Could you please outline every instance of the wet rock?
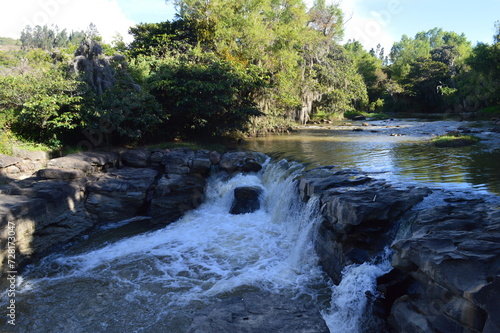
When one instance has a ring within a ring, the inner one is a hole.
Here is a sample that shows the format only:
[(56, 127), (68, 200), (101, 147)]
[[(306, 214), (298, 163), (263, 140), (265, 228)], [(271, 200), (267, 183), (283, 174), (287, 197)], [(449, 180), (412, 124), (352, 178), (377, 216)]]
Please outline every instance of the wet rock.
[(406, 295), (397, 299), (392, 307), (390, 321), (392, 326), (396, 329), (404, 328), (409, 318), (419, 318), (419, 322), (433, 332), (443, 331), (472, 332), (500, 332), (500, 319), (497, 314), (500, 307), (500, 211), (480, 201), (464, 201), (460, 200), (424, 210), (418, 213), (407, 236), (393, 244), (392, 248), (396, 251), (392, 265), (412, 279), (413, 283), (406, 291)]
[(87, 186), (88, 196), (85, 205), (88, 211), (95, 216), (99, 222), (113, 222), (136, 216), (144, 206), (146, 202), (146, 193), (153, 183), (159, 172), (151, 169), (140, 169), (128, 168), (110, 170), (108, 173), (104, 174), (96, 181), (91, 183)]
[(162, 177), (154, 189), (153, 198), (150, 205), (151, 220), (152, 224), (165, 225), (172, 223), (184, 215), (188, 211), (196, 208), (204, 202), (206, 182), (205, 178), (198, 175), (189, 175), (171, 174)]
[(315, 171), (310, 172), (300, 180), (299, 185), (301, 200), (306, 201), (315, 194), (320, 194), (327, 190), (334, 188), (361, 185), (371, 181), (371, 178), (355, 170), (349, 170), (331, 171), (327, 169), (323, 169), (323, 173)]
[(228, 299), (195, 313), (192, 325), (188, 328), (188, 333), (222, 333), (245, 332), (274, 333), (328, 333), (329, 329), (317, 308), (313, 304), (303, 301), (291, 299), (281, 295), (265, 293), (249, 293), (241, 296)]
[(129, 150), (125, 152), (121, 155), (121, 158), (124, 165), (132, 167), (141, 168), (146, 167), (150, 164), (151, 152), (145, 149), (138, 149), (134, 150)]
[(341, 273), (346, 265), (368, 261), (378, 254), (391, 243), (394, 236), (393, 232), (395, 224), (402, 215), (418, 203), (432, 191), (426, 188), (396, 188), (386, 182), (374, 180), (357, 170), (338, 170), (332, 167), (326, 167), (306, 171), (299, 180), (299, 192), (302, 200), (307, 201), (315, 195), (320, 197), (321, 213), (324, 219), (318, 230), (318, 236), (315, 242), (316, 252), (320, 259), (320, 263), (327, 274), (332, 278), (335, 283), (339, 283), (342, 277)]
[(361, 116), (356, 116), (352, 119), (355, 121), (361, 121), (366, 120), (366, 117), (364, 116), (359, 115)]
[(259, 187), (238, 187), (234, 189), (234, 200), (231, 208), (230, 213), (235, 215), (240, 214), (251, 213), (260, 209), (260, 197), (264, 191)]

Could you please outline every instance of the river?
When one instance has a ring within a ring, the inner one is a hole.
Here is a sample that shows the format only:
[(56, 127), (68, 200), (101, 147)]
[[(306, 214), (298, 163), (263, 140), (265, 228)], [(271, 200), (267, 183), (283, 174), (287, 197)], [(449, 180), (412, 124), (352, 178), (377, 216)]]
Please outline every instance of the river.
[[(248, 149), (258, 151), (275, 156), (285, 157), (315, 166), (335, 165), (344, 168), (358, 168), (377, 177), (398, 181), (416, 182), (434, 188), (481, 191), (500, 195), (500, 134), (488, 132), (493, 125), (487, 122), (429, 121), (413, 119), (396, 120), (361, 122), (339, 122), (329, 125), (303, 127), (293, 134), (263, 137), (250, 139), (246, 145)], [(483, 140), (478, 145), (456, 148), (438, 148), (428, 143), (434, 135), (440, 135), (458, 128), (468, 128)]]

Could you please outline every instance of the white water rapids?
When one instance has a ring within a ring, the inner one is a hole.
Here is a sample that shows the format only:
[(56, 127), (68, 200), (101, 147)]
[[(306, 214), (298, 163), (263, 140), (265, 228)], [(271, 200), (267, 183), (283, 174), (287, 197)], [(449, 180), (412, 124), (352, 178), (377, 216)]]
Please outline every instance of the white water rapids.
[[(317, 198), (312, 198), (306, 205), (298, 201), (295, 179), (301, 166), (282, 161), (277, 163), (269, 163), (259, 174), (237, 175), (229, 179), (214, 176), (209, 180), (206, 202), (197, 209), (188, 213), (178, 221), (162, 229), (116, 240), (66, 250), (48, 257), (30, 268), (20, 277), (18, 319), (23, 332), (186, 332), (193, 312), (220, 299), (250, 291), (263, 290), (306, 299), (318, 304), (331, 332), (361, 332), (367, 301), (366, 292), (375, 293), (375, 279), (389, 269), (386, 261), (379, 265), (367, 263), (346, 268), (343, 281), (339, 286), (334, 286), (320, 268), (313, 246), (313, 240), (320, 220)], [(234, 188), (240, 186), (257, 186), (263, 188), (264, 192), (261, 209), (253, 213), (240, 215), (229, 215)], [(124, 225), (117, 224), (116, 232)]]

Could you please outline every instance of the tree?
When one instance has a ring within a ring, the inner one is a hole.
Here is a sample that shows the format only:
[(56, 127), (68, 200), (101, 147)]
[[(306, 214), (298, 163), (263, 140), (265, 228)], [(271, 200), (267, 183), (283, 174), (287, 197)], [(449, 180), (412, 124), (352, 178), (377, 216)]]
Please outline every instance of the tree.
[(413, 101), (415, 109), (420, 108), (421, 111), (428, 112), (435, 111), (441, 105), (442, 101), (441, 97), (443, 88), (448, 86), (450, 75), (448, 67), (444, 64), (440, 62), (433, 61), (427, 58), (421, 57), (411, 64), (410, 71), (404, 82), (406, 87), (406, 94), (414, 99)]
[(164, 110), (170, 117), (167, 123), (167, 133), (171, 136), (194, 137), (223, 136), (238, 130), (245, 131), (252, 117), (261, 115), (257, 108), (253, 98), (254, 93), (265, 84), (260, 81), (255, 81), (255, 77), (245, 69), (214, 57), (206, 55), (202, 61), (183, 62), (174, 66), (170, 65), (162, 66), (158, 72), (151, 76), (150, 83), (153, 93), (158, 99)]

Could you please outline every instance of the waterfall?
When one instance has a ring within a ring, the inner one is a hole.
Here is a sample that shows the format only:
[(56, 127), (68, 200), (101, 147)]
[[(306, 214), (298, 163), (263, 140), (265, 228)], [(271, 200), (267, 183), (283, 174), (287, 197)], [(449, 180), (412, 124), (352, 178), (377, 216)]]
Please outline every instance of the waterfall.
[[(18, 319), (23, 332), (124, 332), (185, 332), (195, 311), (221, 299), (251, 291), (269, 291), (307, 300), (318, 304), (332, 332), (361, 332), (361, 318), (366, 305), (366, 291), (374, 292), (375, 278), (387, 270), (383, 263), (370, 263), (347, 267), (341, 285), (334, 286), (319, 266), (314, 249), (313, 239), (321, 222), (318, 198), (312, 197), (307, 204), (298, 200), (296, 178), (303, 168), (299, 164), (282, 161), (266, 164), (261, 172), (253, 174), (238, 174), (232, 177), (213, 176), (209, 179), (206, 202), (177, 221), (161, 229), (119, 239), (114, 238), (102, 241), (106, 232), (118, 232), (134, 219), (114, 224), (100, 230), (100, 243), (83, 246), (76, 244), (33, 265), (19, 278)], [(252, 214), (229, 215), (234, 189), (239, 186), (256, 186), (263, 189), (262, 208)]]
[(390, 264), (391, 251), (388, 248), (381, 257), (369, 262), (358, 265), (350, 265), (345, 268), (342, 273), (342, 280), (340, 284), (332, 287), (332, 292), (331, 303), (328, 309), (322, 311), (323, 316), (331, 332), (332, 333), (357, 332), (368, 332), (378, 328), (373, 326), (369, 331), (366, 326), (373, 325), (369, 313), (367, 314), (369, 307), (369, 297), (373, 298), (377, 295), (376, 288), (376, 279), (381, 276), (389, 272), (392, 268)]

